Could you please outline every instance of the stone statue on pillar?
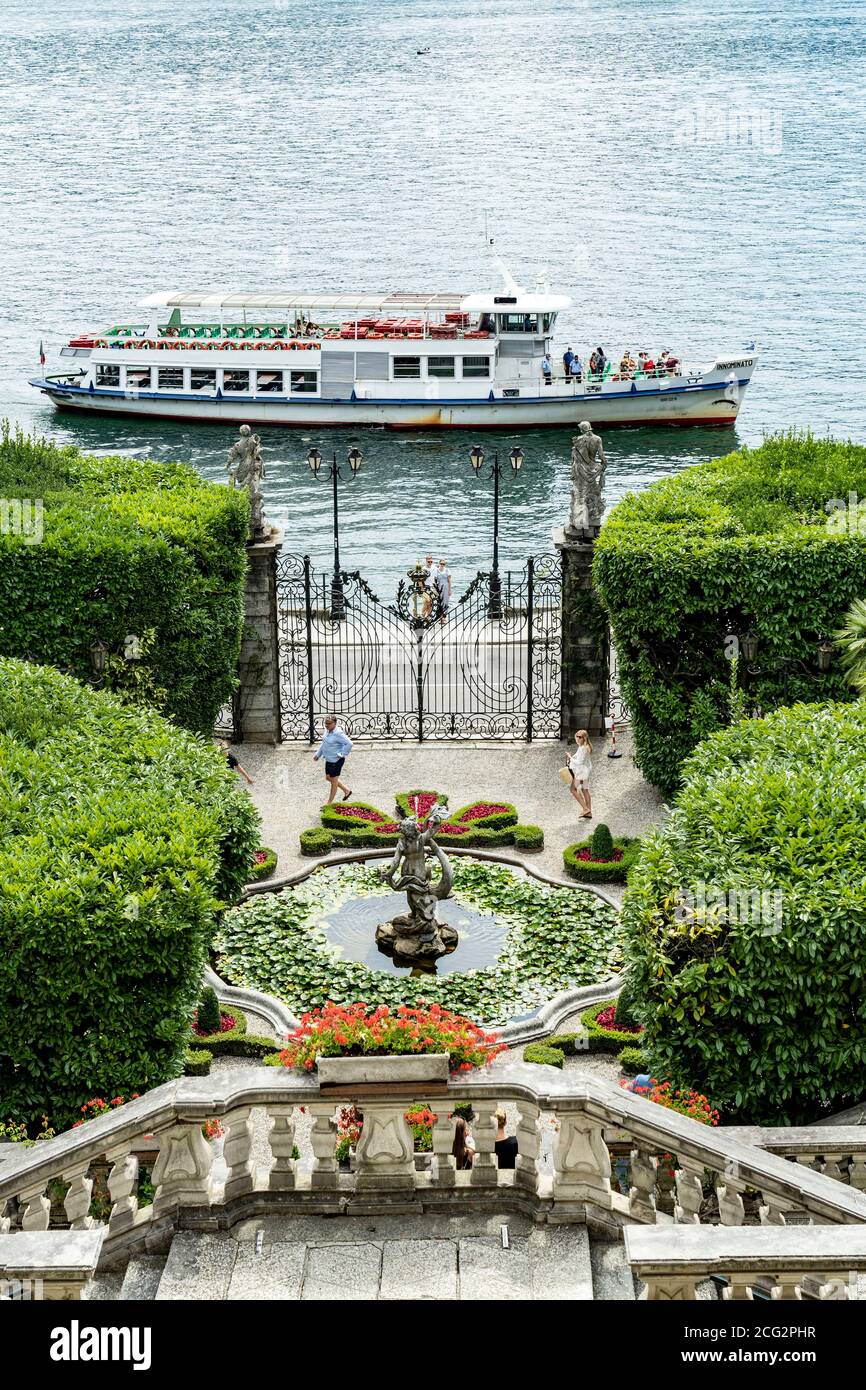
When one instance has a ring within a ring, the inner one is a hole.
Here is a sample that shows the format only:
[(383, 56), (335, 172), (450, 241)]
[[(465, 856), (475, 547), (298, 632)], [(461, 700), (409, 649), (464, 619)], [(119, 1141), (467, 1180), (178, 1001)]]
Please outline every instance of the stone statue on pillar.
[(604, 509), (604, 484), (606, 461), (601, 438), (593, 432), (590, 422), (582, 421), (579, 425), (580, 434), (573, 440), (572, 457), (572, 482), (570, 516), (565, 534), (568, 539), (594, 539), (598, 534)]
[(259, 435), (251, 433), (250, 427), (245, 424), (240, 427), (239, 437), (229, 451), (227, 468), (230, 487), (243, 487), (248, 491), (251, 507), (251, 540), (262, 541), (268, 534), (263, 512), (262, 482), (264, 474)]

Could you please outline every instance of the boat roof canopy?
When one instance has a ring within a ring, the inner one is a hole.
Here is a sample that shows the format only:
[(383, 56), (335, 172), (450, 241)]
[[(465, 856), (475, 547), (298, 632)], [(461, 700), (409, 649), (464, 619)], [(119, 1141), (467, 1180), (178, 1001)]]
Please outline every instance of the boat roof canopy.
[(192, 291), (163, 291), (148, 296), (139, 303), (140, 308), (195, 309), (214, 311), (279, 310), (283, 312), (295, 311), (332, 310), (349, 313), (416, 314), (451, 312), (484, 313), (529, 313), (554, 312), (568, 308), (572, 300), (562, 296), (521, 291), (488, 291), (471, 295), (403, 292), (389, 295), (270, 291), (250, 294), (228, 290)]
[(170, 291), (155, 293), (140, 301), (139, 307), (219, 310), (278, 309), (282, 311), (324, 309), (405, 313), (460, 311), (465, 297), (459, 294), (395, 293), (389, 295), (270, 291), (251, 294), (229, 291)]

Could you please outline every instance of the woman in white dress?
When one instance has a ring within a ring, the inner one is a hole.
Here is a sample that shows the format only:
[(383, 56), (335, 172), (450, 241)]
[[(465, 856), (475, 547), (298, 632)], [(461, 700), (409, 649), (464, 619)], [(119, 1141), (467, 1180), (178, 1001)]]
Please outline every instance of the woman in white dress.
[(572, 777), (571, 794), (582, 808), (581, 818), (592, 818), (592, 806), (588, 783), (592, 770), (592, 746), (586, 730), (581, 728), (575, 735), (576, 750), (569, 760), (569, 769)]

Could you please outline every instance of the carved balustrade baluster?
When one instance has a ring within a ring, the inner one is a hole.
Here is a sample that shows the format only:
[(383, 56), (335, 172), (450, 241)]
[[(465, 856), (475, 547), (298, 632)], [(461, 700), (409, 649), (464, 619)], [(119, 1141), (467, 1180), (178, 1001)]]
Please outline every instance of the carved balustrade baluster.
[(676, 1222), (683, 1224), (700, 1224), (700, 1214), (703, 1201), (703, 1165), (697, 1166), (689, 1162), (684, 1162), (675, 1172), (677, 1199), (674, 1213)]
[(716, 1194), (718, 1203), (720, 1224), (727, 1226), (741, 1226), (744, 1221), (745, 1210), (741, 1190), (742, 1185), (736, 1183), (732, 1175), (717, 1173), (714, 1176)]
[(652, 1224), (657, 1221), (656, 1193), (658, 1158), (645, 1149), (638, 1146), (631, 1150), (630, 1167), (631, 1183), (629, 1193), (629, 1212), (635, 1220)]
[(64, 1201), (64, 1210), (72, 1230), (88, 1230), (95, 1224), (94, 1219), (90, 1214), (93, 1180), (87, 1176), (90, 1160), (88, 1159), (64, 1171), (63, 1178), (69, 1185)]
[(336, 1190), (338, 1186), (338, 1170), (335, 1155), (336, 1127), (334, 1117), (335, 1104), (331, 1102), (312, 1102), (309, 1107), (313, 1122), (310, 1138), (314, 1156), (314, 1164), (311, 1176), (311, 1189), (316, 1190)]
[(666, 1273), (641, 1273), (640, 1277), (645, 1281), (646, 1287), (645, 1301), (697, 1301), (696, 1283), (701, 1276), (673, 1271)]
[(405, 1101), (372, 1099), (364, 1101), (362, 1132), (356, 1148), (356, 1191), (367, 1189), (385, 1189), (415, 1193), (414, 1137), (405, 1117), (407, 1106)]
[(273, 1103), (268, 1104), (268, 1114), (270, 1121), (268, 1139), (273, 1161), (268, 1178), (268, 1186), (271, 1191), (289, 1191), (294, 1189), (296, 1181), (293, 1153), (295, 1145), (294, 1105), (290, 1104)]
[(50, 1201), (45, 1194), (47, 1181), (43, 1179), (36, 1185), (30, 1185), (21, 1189), (19, 1196), (21, 1207), (21, 1231), (45, 1231), (49, 1229), (50, 1213)]
[(726, 1301), (753, 1301), (752, 1289), (756, 1279), (754, 1274), (739, 1272), (737, 1273), (728, 1273), (724, 1276), (728, 1279), (728, 1286), (722, 1290), (722, 1299)]
[(431, 1171), (431, 1185), (439, 1187), (453, 1187), (455, 1183), (456, 1161), (452, 1152), (455, 1128), (455, 1119), (450, 1112), (448, 1097), (436, 1105), (434, 1112), (437, 1117), (432, 1130), (432, 1143), (433, 1157)]
[(866, 1153), (853, 1154), (849, 1177), (850, 1185), (857, 1190), (863, 1191), (866, 1190)]
[(498, 1181), (498, 1163), (495, 1152), (495, 1146), (497, 1127), (495, 1119), (496, 1103), (489, 1101), (473, 1102), (475, 1117), (472, 1127), (472, 1133), (476, 1148), (476, 1153), (471, 1170), (471, 1181), (472, 1185), (483, 1184), (496, 1185)]
[[(107, 1184), (112, 1204), (109, 1219), (109, 1230), (112, 1234), (127, 1229), (135, 1223), (138, 1210), (137, 1192), (139, 1173), (138, 1159), (131, 1151), (131, 1141), (127, 1140), (116, 1148), (107, 1150), (106, 1157), (110, 1167)], [(154, 1210), (156, 1203), (156, 1193), (154, 1199)]]
[(228, 1170), (224, 1191), (224, 1202), (229, 1202), (253, 1190), (255, 1176), (251, 1162), (252, 1134), (250, 1123), (251, 1106), (233, 1108), (225, 1117), (225, 1137), (223, 1149), (223, 1157)]
[(517, 1101), (518, 1118), (517, 1131), (518, 1151), (515, 1164), (515, 1186), (535, 1194), (538, 1190), (538, 1157), (540, 1149), (539, 1121), (540, 1117), (540, 1107), (536, 1104), (522, 1098)]

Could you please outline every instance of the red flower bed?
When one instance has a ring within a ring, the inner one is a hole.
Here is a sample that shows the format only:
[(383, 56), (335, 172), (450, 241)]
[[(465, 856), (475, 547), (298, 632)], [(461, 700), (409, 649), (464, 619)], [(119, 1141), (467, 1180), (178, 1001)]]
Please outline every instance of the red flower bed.
[(623, 1033), (632, 1033), (637, 1034), (643, 1031), (642, 1026), (627, 1025), (616, 1020), (616, 1005), (614, 1004), (596, 1015), (596, 1022), (601, 1028)]
[(462, 835), (468, 833), (471, 827), (457, 822), (444, 822), (441, 827), (441, 833), (456, 836)]
[(253, 862), (256, 864), (262, 864), (267, 860), (268, 856), (266, 852), (262, 850), (257, 850), (253, 856)]
[(378, 811), (357, 806), (344, 805), (329, 807), (329, 813), (353, 819), (362, 820), (379, 824), (385, 822), (385, 817)]
[(623, 857), (623, 851), (615, 848), (611, 859), (603, 860), (598, 860), (594, 859), (589, 848), (584, 848), (574, 852), (574, 857), (582, 861), (596, 863), (604, 863), (619, 862)]
[(346, 1007), (327, 1002), (324, 1007), (304, 1014), (299, 1027), (288, 1039), (288, 1046), (281, 1054), (282, 1065), (311, 1072), (319, 1056), (352, 1056), (449, 1053), (452, 1071), (465, 1071), (491, 1062), (505, 1047), (494, 1033), (488, 1033), (462, 1016), (450, 1012), (437, 1005), (399, 1006), (394, 1012), (382, 1004), (371, 1011), (363, 1001)]
[(376, 825), (374, 834), (393, 834), (398, 832), (399, 826), (393, 822), (385, 822), (384, 824)]
[(431, 793), (425, 793), (417, 796), (412, 796), (408, 798), (408, 804), (411, 811), (413, 811), (419, 821), (425, 821), (429, 813), (437, 803), (437, 798), (435, 794)]
[[(217, 1032), (221, 1034), (232, 1030), (235, 1026), (235, 1019), (231, 1014), (222, 1012), (220, 1014), (220, 1026)], [(203, 1029), (199, 1027), (197, 1020), (197, 1010), (195, 1010), (195, 1016), (192, 1023), (192, 1031), (199, 1036), (215, 1036), (213, 1030)]]
[(477, 802), (461, 814), (458, 823), (469, 822), (486, 816), (508, 812), (511, 808), (507, 805), (495, 803)]
[[(632, 1092), (709, 1126), (719, 1126), (719, 1111), (713, 1107), (705, 1095), (690, 1089), (673, 1088), (668, 1080), (661, 1083), (651, 1076), (648, 1087), (638, 1087), (631, 1083)], [(625, 1089), (629, 1089), (629, 1084), (621, 1080), (620, 1085)]]

